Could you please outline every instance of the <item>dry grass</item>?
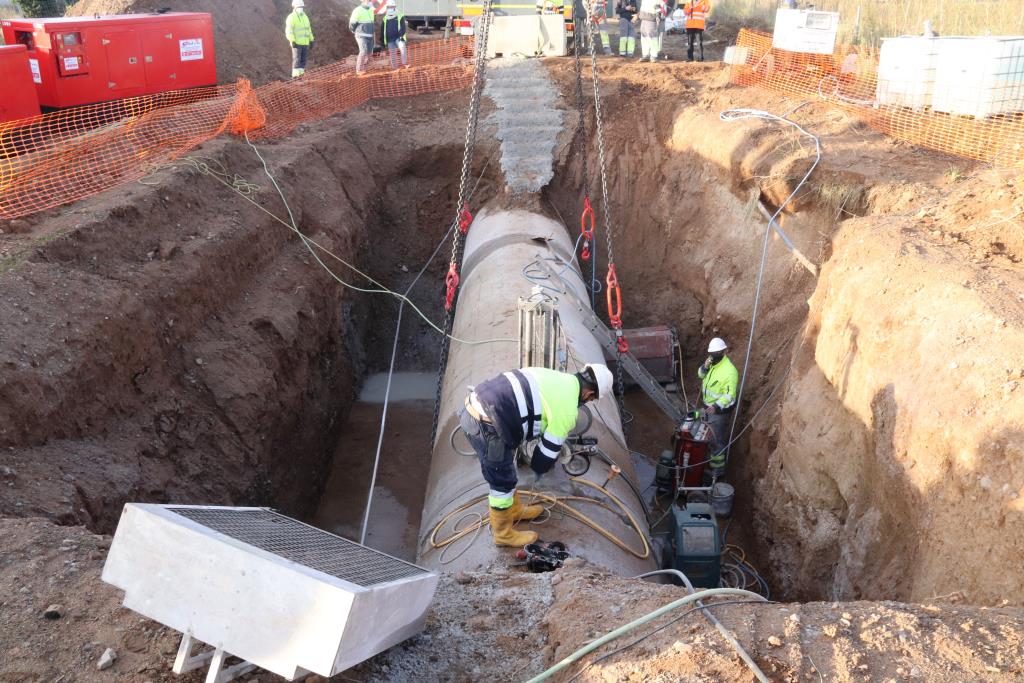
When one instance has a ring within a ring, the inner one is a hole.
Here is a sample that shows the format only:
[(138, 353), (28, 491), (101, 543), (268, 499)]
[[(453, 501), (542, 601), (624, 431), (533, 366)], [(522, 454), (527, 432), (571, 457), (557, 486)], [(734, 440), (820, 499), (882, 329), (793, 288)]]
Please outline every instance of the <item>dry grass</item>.
[[(921, 34), (924, 21), (930, 20), (935, 31), (942, 35), (1024, 35), (1024, 0), (815, 0), (818, 9), (840, 12), (841, 20), (839, 42), (878, 46), (882, 38), (906, 34)], [(752, 28), (769, 28), (773, 25), (777, 0), (721, 0), (713, 5), (713, 13), (718, 20), (730, 19)], [(859, 28), (856, 19), (859, 8), (860, 15)]]

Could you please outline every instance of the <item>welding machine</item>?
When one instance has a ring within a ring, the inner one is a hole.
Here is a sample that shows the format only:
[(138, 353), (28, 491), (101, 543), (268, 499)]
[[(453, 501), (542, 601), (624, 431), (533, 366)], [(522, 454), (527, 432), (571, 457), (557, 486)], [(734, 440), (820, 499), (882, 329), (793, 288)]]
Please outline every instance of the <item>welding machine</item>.
[(709, 504), (701, 503), (691, 503), (684, 505), (673, 505), (670, 517), (670, 540), (665, 549), (664, 566), (676, 569), (684, 573), (696, 587), (709, 588), (719, 587), (721, 572), (721, 539), (713, 510)]
[(688, 418), (679, 427), (673, 437), (673, 450), (663, 452), (656, 471), (656, 480), (659, 491), (672, 493), (681, 489), (704, 487), (703, 474), (708, 460), (709, 444), (711, 436), (711, 430), (707, 424), (695, 418)]
[(0, 22), (5, 44), (24, 45), (40, 105), (51, 108), (61, 108), (162, 92), (216, 84), (216, 67), (213, 40), (212, 16), (207, 13), (165, 13), (106, 16), (18, 19), (6, 19)]

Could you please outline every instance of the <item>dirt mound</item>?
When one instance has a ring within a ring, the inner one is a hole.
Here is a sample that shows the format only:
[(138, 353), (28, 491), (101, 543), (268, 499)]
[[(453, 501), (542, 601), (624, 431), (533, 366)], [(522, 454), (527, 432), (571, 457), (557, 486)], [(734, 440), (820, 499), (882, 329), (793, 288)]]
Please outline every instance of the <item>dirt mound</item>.
[[(153, 12), (165, 8), (185, 12), (205, 12), (213, 15), (218, 83), (229, 83), (241, 77), (247, 78), (258, 84), (290, 77), (291, 53), (284, 36), (284, 22), (291, 9), (289, 0), (246, 0), (242, 2), (227, 2), (223, 0), (81, 0), (69, 8), (68, 15), (83, 16)], [(348, 30), (348, 19), (356, 0), (308, 0), (306, 10), (310, 17), (316, 42), (310, 57), (310, 68), (339, 60), (357, 51), (355, 42)]]

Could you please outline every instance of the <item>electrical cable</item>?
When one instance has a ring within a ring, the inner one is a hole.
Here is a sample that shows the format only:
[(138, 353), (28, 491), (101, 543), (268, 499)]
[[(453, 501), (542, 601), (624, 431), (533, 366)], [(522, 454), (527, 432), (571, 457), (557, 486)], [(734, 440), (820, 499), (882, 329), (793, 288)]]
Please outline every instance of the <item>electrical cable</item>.
[[(710, 597), (724, 595), (734, 595), (750, 599), (763, 601), (763, 597), (751, 592), (739, 589), (725, 588), (713, 588), (689, 594), (605, 634), (605, 635), (592, 641), (533, 678), (529, 679), (526, 683), (539, 683), (547, 679), (603, 645), (675, 609)], [(762, 680), (768, 682), (766, 677)]]
[(566, 679), (565, 683), (571, 683), (576, 680), (591, 667), (624, 651), (629, 649), (669, 627), (677, 623), (694, 612), (703, 611), (708, 615), (707, 608), (732, 605), (759, 604), (765, 604), (765, 600), (725, 600), (720, 602), (705, 603), (698, 607), (690, 608), (663, 625), (629, 643), (601, 656), (590, 662), (570, 678)]
[(725, 448), (726, 462), (728, 462), (730, 448), (733, 441), (743, 393), (749, 368), (758, 315), (772, 229), (771, 226), (804, 185), (821, 161), (821, 147), (819, 138), (791, 120), (762, 110), (739, 108), (720, 112), (720, 119), (727, 122), (750, 118), (780, 122), (795, 128), (802, 134), (814, 141), (815, 149), (815, 159), (800, 181), (785, 200), (778, 207), (768, 222), (765, 232), (752, 312), (750, 329), (744, 361), (735, 403), (737, 407), (731, 422), (728, 444)]
[[(257, 148), (246, 135), (246, 140), (252, 148), (263, 165), (264, 171), (272, 181), (293, 220), (292, 225), (260, 204), (233, 183), (226, 180), (219, 173), (192, 163), (190, 165), (200, 173), (209, 176), (240, 196), (261, 211), (296, 234), (326, 272), (337, 282), (348, 289), (362, 293), (373, 294), (386, 294), (402, 300), (403, 296), (391, 290), (333, 252), (325, 246), (300, 231), (296, 225), (284, 194), (271, 173), (265, 160)], [(369, 289), (356, 286), (343, 280), (326, 265), (312, 247), (317, 249), (378, 287), (380, 289)], [(433, 329), (455, 342), (472, 346), (496, 343), (517, 343), (516, 339), (463, 340), (447, 334), (414, 304), (406, 299), (410, 307)], [(241, 177), (236, 174), (235, 178)]]
[[(604, 487), (586, 479), (570, 477), (569, 481), (595, 489), (609, 499), (615, 507), (597, 499), (579, 495), (554, 496), (538, 491), (524, 490), (520, 493), (551, 504), (551, 508), (567, 515), (593, 529), (624, 551), (640, 559), (645, 559), (650, 556), (650, 544), (639, 523), (624, 503)], [(623, 514), (628, 521), (628, 526), (634, 530), (642, 543), (642, 550), (638, 551), (627, 544), (620, 538), (568, 503), (579, 502), (596, 505), (617, 515)], [(481, 521), (453, 532), (448, 536), (439, 540), (438, 535), (451, 518), (486, 500), (488, 495), (481, 495), (461, 505), (444, 516), (434, 527), (429, 538), (431, 548), (440, 549), (455, 542), (483, 526), (488, 525), (488, 521), (481, 516)]]

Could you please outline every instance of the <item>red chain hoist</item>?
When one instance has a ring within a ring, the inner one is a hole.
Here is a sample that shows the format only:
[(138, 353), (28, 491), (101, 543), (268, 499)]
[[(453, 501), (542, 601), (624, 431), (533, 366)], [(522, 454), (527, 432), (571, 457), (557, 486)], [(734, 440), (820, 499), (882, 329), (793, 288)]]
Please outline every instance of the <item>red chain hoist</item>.
[(609, 263), (606, 279), (606, 294), (609, 322), (617, 337), (617, 348), (620, 353), (627, 353), (629, 349), (628, 340), (623, 336), (621, 319), (622, 309), (622, 300), (621, 289), (617, 277), (615, 263)]
[(590, 247), (594, 235), (595, 221), (595, 214), (589, 196), (585, 196), (584, 201), (584, 208), (580, 219), (581, 233), (583, 240), (580, 256), (583, 261), (589, 261), (591, 256)]

